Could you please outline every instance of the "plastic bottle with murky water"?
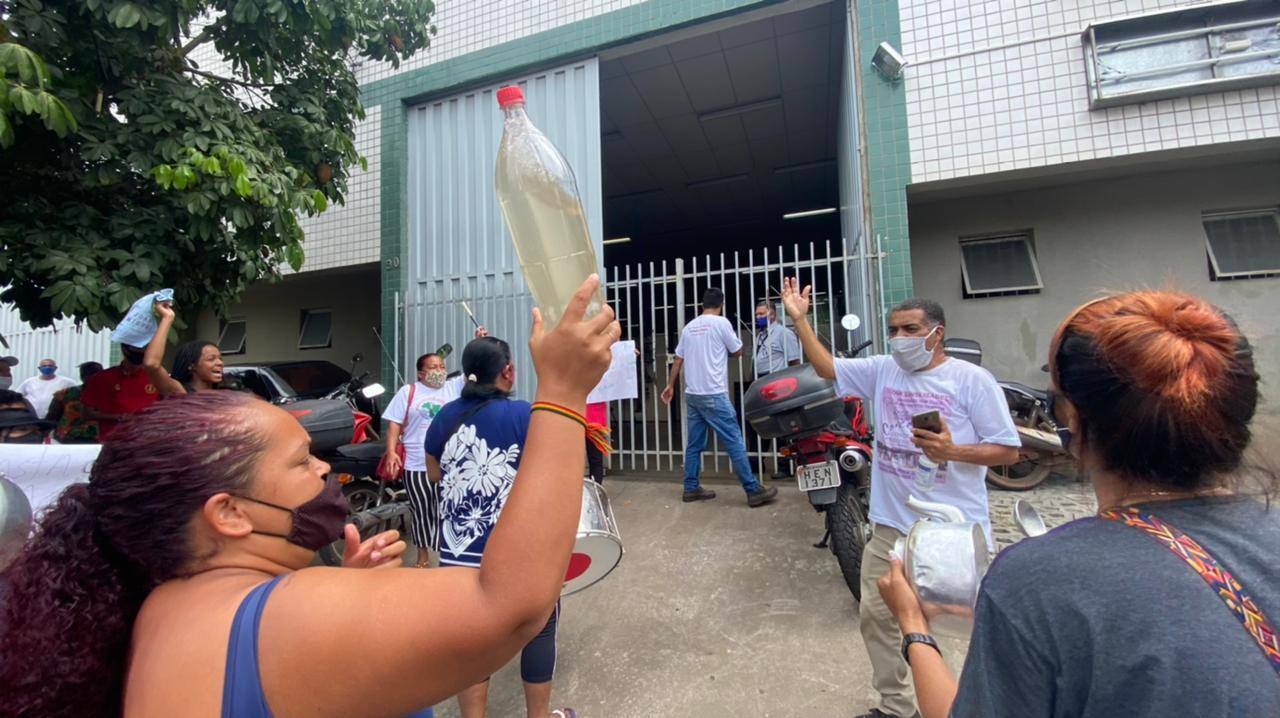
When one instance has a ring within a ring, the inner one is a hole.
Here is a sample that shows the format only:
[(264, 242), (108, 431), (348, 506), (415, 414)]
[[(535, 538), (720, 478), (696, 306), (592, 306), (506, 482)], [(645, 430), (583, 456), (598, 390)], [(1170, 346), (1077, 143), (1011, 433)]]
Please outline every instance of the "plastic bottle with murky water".
[[(498, 89), (497, 100), (505, 116), (503, 134), (497, 156), (495, 189), (528, 286), (548, 328), (555, 326), (576, 290), (589, 275), (600, 271), (572, 169), (562, 154), (548, 138), (533, 125), (526, 113), (523, 93), (517, 85)], [(597, 291), (588, 308), (586, 315), (590, 316), (602, 309), (604, 298), (602, 289)]]

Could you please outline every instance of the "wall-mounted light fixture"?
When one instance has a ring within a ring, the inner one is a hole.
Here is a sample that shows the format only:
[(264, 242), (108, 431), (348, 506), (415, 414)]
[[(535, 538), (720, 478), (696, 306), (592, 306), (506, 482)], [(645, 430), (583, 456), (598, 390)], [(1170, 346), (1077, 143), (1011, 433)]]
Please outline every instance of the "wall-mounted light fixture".
[(891, 45), (887, 42), (881, 42), (878, 46), (871, 61), (873, 66), (885, 79), (893, 81), (901, 78), (903, 70), (907, 62), (901, 54)]
[(624, 243), (628, 243), (632, 241), (631, 237), (622, 237), (618, 238), (615, 238), (603, 240), (602, 244), (607, 245), (619, 244)]

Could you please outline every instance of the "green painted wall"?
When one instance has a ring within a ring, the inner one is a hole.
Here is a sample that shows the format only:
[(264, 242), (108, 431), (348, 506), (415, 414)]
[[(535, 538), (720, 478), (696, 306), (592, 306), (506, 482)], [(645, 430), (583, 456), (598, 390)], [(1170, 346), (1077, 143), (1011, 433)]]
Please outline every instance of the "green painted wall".
[(913, 295), (905, 185), (910, 182), (910, 153), (908, 141), (905, 87), (902, 80), (891, 82), (884, 79), (870, 64), (879, 43), (886, 42), (901, 49), (900, 26), (897, 0), (855, 0), (856, 23), (860, 60), (863, 128), (867, 166), (867, 178), (872, 236), (879, 236), (881, 249), (888, 255), (882, 264), (881, 298), (885, 309)]

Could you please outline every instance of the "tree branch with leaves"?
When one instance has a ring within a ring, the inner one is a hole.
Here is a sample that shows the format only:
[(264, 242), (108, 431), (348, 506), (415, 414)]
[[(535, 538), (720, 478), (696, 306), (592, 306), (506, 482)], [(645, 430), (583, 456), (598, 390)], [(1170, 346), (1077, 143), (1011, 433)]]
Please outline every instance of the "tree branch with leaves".
[(98, 329), (114, 324), (135, 299), (161, 286), (175, 288), (176, 308), (226, 310), (251, 283), (278, 278), (286, 265), (298, 270), (304, 263), (304, 236), (299, 221), (344, 201), (349, 173), (365, 165), (354, 145), (354, 125), (365, 116), (350, 59), (360, 57), (394, 66), (430, 44), (432, 2), (419, 0), (10, 0), (0, 3), (0, 275), (0, 300), (15, 303), (25, 320), (39, 327), (66, 316)]

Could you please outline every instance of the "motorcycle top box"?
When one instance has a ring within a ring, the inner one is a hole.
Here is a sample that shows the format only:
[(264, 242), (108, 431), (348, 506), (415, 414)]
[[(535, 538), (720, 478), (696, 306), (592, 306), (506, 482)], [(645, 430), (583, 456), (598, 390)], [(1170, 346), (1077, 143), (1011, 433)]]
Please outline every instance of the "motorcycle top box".
[(281, 407), (295, 417), (312, 438), (312, 453), (326, 452), (351, 442), (354, 432), (355, 422), (351, 407), (345, 401), (326, 399), (296, 401)]
[(756, 432), (764, 439), (779, 439), (827, 429), (832, 423), (844, 420), (844, 402), (836, 393), (834, 383), (819, 376), (810, 364), (805, 364), (788, 368), (757, 379), (747, 390), (743, 404), (746, 417)]

